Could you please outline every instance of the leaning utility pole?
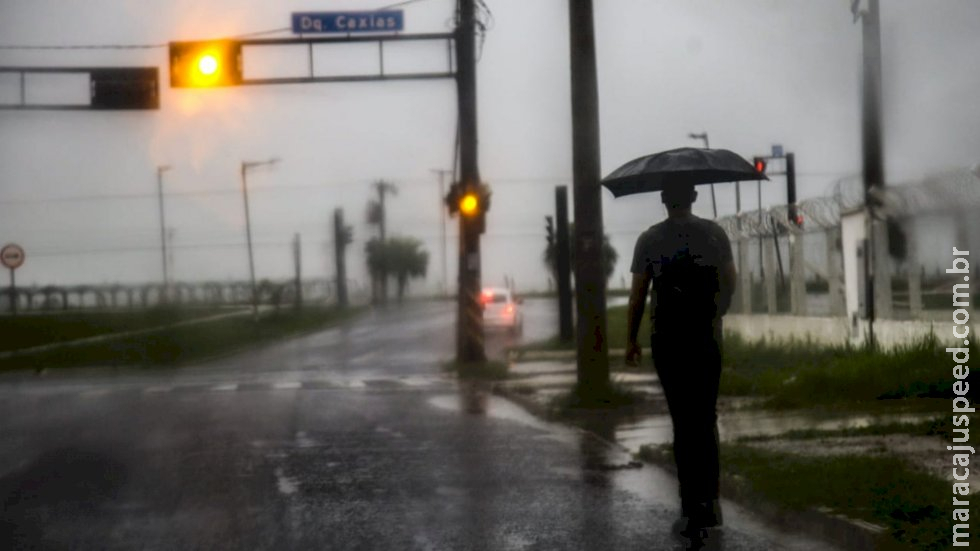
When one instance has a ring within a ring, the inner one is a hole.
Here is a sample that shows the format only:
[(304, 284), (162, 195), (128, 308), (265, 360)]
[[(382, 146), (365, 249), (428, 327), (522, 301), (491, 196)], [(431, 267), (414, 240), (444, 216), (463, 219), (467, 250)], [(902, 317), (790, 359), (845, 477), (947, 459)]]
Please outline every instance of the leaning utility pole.
[(609, 389), (609, 369), (606, 314), (605, 277), (603, 270), (603, 229), (601, 205), (599, 139), (598, 93), (592, 0), (569, 0), (570, 32), (574, 207), (575, 229), (575, 267), (577, 318), (577, 377), (579, 394), (584, 398), (599, 398)]
[[(456, 29), (456, 51), (457, 69), (456, 73), (459, 125), (460, 186), (463, 195), (479, 192), (481, 185), (478, 162), (477, 101), (475, 43), (476, 25), (475, 0), (458, 0), (458, 25)], [(480, 249), (480, 235), (483, 223), (483, 216), (470, 216), (460, 215), (460, 236), (458, 289), (457, 336), (457, 363), (482, 362), (486, 360), (484, 341), (482, 311), (479, 299), (481, 282)]]

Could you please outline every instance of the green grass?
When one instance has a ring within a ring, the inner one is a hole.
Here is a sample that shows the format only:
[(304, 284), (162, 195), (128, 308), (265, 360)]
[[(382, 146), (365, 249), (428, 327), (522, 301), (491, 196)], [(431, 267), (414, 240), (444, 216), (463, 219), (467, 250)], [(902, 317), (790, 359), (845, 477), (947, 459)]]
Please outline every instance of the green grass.
[[(721, 451), (723, 478), (732, 484), (726, 486), (726, 492), (733, 492), (742, 502), (771, 503), (785, 510), (802, 511), (826, 507), (839, 514), (884, 526), (887, 532), (875, 548), (880, 549), (936, 550), (949, 548), (951, 544), (952, 495), (950, 483), (913, 467), (896, 457), (847, 455), (826, 457), (807, 456), (763, 450), (741, 444), (723, 444)], [(657, 463), (671, 465), (673, 460), (669, 445), (643, 446), (640, 453), (641, 458)], [(970, 518), (980, 517), (980, 500), (973, 497), (970, 507)]]
[(312, 331), (341, 322), (357, 312), (323, 308), (307, 308), (301, 311), (286, 310), (263, 316), (256, 322), (249, 316), (232, 317), (189, 326), (166, 328), (149, 334), (116, 338), (93, 343), (66, 346), (43, 352), (0, 360), (0, 369), (30, 368), (34, 369), (82, 366), (175, 365), (224, 354), (250, 346)]
[[(721, 393), (728, 395), (753, 395), (770, 397), (765, 406), (776, 408), (809, 408), (817, 406), (866, 405), (888, 401), (903, 403), (915, 399), (937, 398), (922, 402), (939, 405), (945, 411), (949, 405), (937, 399), (952, 399), (952, 359), (934, 339), (926, 339), (894, 351), (880, 352), (862, 348), (820, 346), (806, 342), (784, 343), (777, 346), (765, 342), (749, 343), (733, 334), (726, 334), (724, 347), (725, 365), (722, 376)], [(977, 354), (977, 348), (973, 346), (971, 352)]]
[[(952, 501), (950, 484), (908, 465), (898, 458), (853, 456), (811, 457), (765, 451), (741, 445), (723, 445), (721, 461), (727, 473), (744, 479), (748, 490), (788, 509), (799, 510), (823, 506), (851, 517), (882, 525), (888, 529), (889, 540), (882, 542), (882, 548), (928, 549), (947, 549), (951, 544), (951, 527)], [(980, 500), (972, 499), (971, 518), (980, 518)]]
[(231, 310), (199, 309), (156, 308), (143, 311), (121, 312), (76, 312), (11, 316), (0, 317), (0, 335), (4, 335), (0, 342), (0, 351), (8, 351), (126, 331), (131, 331), (155, 327), (228, 312)]

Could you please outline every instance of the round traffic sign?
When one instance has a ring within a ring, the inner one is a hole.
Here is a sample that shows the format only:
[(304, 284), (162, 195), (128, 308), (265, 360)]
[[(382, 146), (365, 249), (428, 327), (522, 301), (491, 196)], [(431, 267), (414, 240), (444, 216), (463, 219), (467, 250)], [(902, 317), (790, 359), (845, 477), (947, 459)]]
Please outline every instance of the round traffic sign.
[(25, 259), (25, 254), (23, 248), (18, 245), (10, 243), (4, 246), (0, 251), (0, 262), (6, 267), (10, 269), (15, 269), (22, 265)]

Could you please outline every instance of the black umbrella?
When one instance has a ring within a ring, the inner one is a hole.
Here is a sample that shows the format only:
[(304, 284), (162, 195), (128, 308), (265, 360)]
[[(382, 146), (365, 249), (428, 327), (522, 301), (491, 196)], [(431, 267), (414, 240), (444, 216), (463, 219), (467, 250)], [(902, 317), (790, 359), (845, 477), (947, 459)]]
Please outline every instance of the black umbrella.
[(685, 147), (653, 154), (635, 159), (623, 165), (604, 178), (601, 183), (611, 191), (615, 197), (638, 193), (660, 191), (671, 185), (689, 184), (693, 185), (752, 180), (768, 180), (765, 174), (755, 170), (754, 166), (737, 154), (725, 149), (704, 149)]

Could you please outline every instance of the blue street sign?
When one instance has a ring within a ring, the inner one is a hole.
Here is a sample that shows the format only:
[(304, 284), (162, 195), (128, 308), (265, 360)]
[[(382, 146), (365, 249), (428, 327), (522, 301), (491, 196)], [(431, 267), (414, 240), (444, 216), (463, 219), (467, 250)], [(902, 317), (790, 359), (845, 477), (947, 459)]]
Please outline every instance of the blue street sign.
[(324, 33), (387, 32), (402, 31), (404, 26), (403, 10), (388, 10), (384, 11), (323, 12), (295, 12), (291, 14), (292, 31), (297, 34)]

